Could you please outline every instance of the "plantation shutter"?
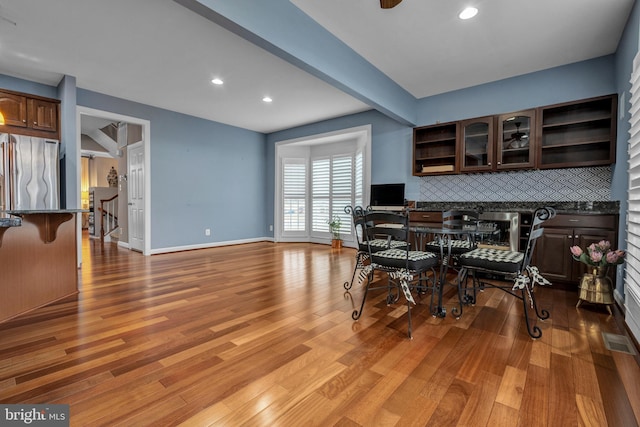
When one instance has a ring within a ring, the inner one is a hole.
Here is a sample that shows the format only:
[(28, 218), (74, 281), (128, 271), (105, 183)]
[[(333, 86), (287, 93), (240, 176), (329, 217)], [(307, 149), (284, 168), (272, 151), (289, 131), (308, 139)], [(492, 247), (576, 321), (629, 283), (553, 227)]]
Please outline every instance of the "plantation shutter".
[(626, 313), (625, 320), (636, 340), (640, 341), (640, 53), (635, 57), (631, 79), (631, 99), (629, 141), (629, 164), (628, 169), (629, 179), (627, 223), (627, 249), (625, 283), (625, 303)]
[(312, 231), (317, 232), (329, 232), (330, 208), (331, 180), (331, 163), (330, 158), (325, 158), (321, 159), (314, 159), (312, 162)]
[(332, 180), (331, 196), (332, 216), (340, 218), (342, 226), (339, 234), (348, 235), (351, 231), (351, 216), (344, 211), (345, 207), (352, 204), (353, 188), (353, 155), (347, 156), (334, 156), (332, 160), (332, 172), (331, 176)]
[[(312, 232), (329, 233), (328, 222), (335, 217), (340, 218), (341, 224), (340, 235), (347, 236), (351, 234), (351, 216), (344, 211), (345, 206), (354, 205), (354, 185), (357, 179), (361, 182), (363, 178), (354, 176), (356, 169), (353, 164), (357, 162), (354, 154), (343, 155), (312, 159)], [(360, 159), (360, 171), (362, 168), (362, 159)], [(360, 198), (362, 198), (362, 189), (360, 189)]]
[(306, 231), (306, 168), (305, 159), (284, 159), (283, 178), (283, 231)]

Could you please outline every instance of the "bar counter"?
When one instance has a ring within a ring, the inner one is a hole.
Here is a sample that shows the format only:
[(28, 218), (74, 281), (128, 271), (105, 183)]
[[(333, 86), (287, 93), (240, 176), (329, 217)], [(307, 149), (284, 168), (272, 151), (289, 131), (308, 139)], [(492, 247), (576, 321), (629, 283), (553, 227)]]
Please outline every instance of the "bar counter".
[(77, 213), (84, 211), (76, 209), (61, 210), (3, 211), (0, 220), (0, 323), (34, 309), (78, 293), (77, 248)]

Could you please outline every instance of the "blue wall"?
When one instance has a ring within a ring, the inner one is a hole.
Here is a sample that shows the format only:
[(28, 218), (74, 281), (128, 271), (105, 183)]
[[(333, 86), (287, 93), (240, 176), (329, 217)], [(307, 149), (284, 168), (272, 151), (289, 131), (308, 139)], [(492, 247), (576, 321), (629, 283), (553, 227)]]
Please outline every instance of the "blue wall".
[(450, 92), (421, 99), (418, 103), (418, 120), (419, 126), (484, 116), (514, 112), (525, 109), (596, 96), (616, 93), (614, 69), (614, 55), (603, 57), (563, 66)]
[[(265, 138), (263, 134), (100, 94), (80, 89), (78, 93), (78, 105), (149, 120), (151, 124), (151, 249), (167, 248), (246, 239), (266, 236), (263, 214), (266, 201), (265, 193), (266, 155)], [(209, 238), (204, 235), (205, 227), (213, 231)]]
[(54, 87), (37, 83), (0, 74), (0, 87), (7, 89), (50, 98), (59, 99), (57, 89)]

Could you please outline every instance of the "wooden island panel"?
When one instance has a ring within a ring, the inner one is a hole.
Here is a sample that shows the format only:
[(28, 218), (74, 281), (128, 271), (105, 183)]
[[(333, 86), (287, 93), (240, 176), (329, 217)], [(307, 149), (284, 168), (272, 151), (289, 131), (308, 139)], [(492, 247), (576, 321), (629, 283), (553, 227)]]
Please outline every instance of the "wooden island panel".
[(0, 322), (74, 294), (78, 292), (77, 254), (76, 247), (76, 213), (62, 212), (58, 213), (38, 213), (22, 215), (22, 226), (5, 228), (0, 250)]

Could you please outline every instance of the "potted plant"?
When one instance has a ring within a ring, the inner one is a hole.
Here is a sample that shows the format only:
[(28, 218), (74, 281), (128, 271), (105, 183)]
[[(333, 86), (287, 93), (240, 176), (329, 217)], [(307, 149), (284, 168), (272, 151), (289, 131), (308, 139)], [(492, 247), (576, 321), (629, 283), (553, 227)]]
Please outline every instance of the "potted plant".
[(341, 220), (339, 216), (334, 216), (331, 221), (327, 221), (332, 235), (332, 245), (331, 243), (332, 248), (338, 248), (338, 249), (342, 247), (342, 241), (340, 235), (341, 224)]

